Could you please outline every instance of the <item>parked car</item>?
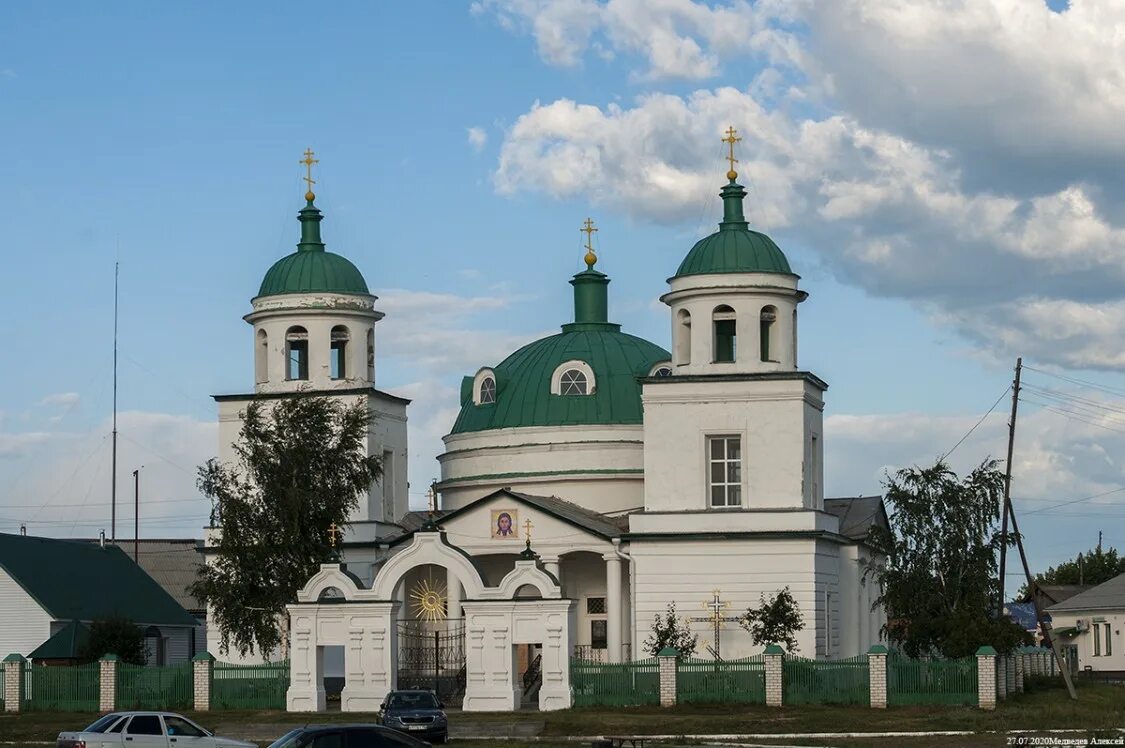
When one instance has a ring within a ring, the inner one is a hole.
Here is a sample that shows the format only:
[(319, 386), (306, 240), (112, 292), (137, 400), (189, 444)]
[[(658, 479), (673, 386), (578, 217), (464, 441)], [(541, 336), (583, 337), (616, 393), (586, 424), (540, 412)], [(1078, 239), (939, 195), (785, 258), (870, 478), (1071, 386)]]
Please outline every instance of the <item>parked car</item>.
[(123, 746), (134, 748), (257, 748), (255, 743), (217, 736), (182, 715), (165, 712), (113, 712), (102, 717), (81, 731), (60, 733), (57, 739), (57, 748), (104, 748)]
[(436, 743), (444, 743), (448, 737), (448, 722), (443, 705), (431, 690), (399, 690), (388, 693), (381, 707), (381, 719), (384, 726), (413, 735), (421, 736)]
[(269, 748), (425, 748), (431, 744), (410, 735), (402, 734), (388, 728), (377, 725), (345, 725), (332, 725), (307, 726), (293, 730), (271, 744)]

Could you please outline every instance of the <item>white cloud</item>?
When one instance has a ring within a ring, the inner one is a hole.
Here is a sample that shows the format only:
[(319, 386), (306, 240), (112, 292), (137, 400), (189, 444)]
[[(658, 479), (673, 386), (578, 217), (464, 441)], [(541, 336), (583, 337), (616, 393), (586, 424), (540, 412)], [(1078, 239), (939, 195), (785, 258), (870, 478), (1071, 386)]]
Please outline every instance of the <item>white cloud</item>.
[(79, 393), (73, 392), (67, 392), (49, 395), (43, 398), (39, 401), (39, 405), (44, 406), (70, 407), (76, 405), (81, 399)]
[(488, 137), (484, 129), (477, 127), (471, 127), (467, 129), (468, 141), (471, 147), (477, 152), (481, 152), (487, 143)]

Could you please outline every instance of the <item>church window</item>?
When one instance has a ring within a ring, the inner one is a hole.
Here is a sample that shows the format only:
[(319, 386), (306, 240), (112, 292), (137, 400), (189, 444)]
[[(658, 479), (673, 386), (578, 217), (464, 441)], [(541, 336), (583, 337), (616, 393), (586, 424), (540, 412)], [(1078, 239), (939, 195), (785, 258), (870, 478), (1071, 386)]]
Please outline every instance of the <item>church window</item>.
[(587, 395), (587, 379), (584, 373), (576, 369), (572, 369), (564, 372), (561, 377), (560, 382), (560, 395)]
[(591, 648), (595, 650), (607, 650), (608, 631), (606, 619), (598, 619), (596, 620), (591, 620)]
[(374, 381), (375, 359), (374, 334), (373, 328), (367, 331), (367, 377), (369, 381)]
[(255, 381), (258, 383), (264, 383), (268, 381), (268, 337), (265, 329), (259, 329), (256, 336), (255, 353)]
[(661, 367), (656, 370), (655, 375), (657, 377), (667, 377), (672, 376), (672, 371), (670, 367)]
[(671, 362), (666, 361), (664, 362), (660, 362), (653, 366), (649, 374), (650, 377), (668, 377), (673, 375), (673, 372)]
[(349, 340), (349, 332), (345, 326), (336, 326), (331, 329), (330, 358), (330, 375), (332, 379), (347, 379), (347, 348)]
[(485, 377), (481, 382), (479, 400), (479, 404), (488, 404), (495, 403), (496, 399), (496, 381), (491, 377)]
[(741, 496), (741, 438), (737, 436), (715, 436), (708, 438), (709, 488), (709, 501), (712, 508), (740, 507), (742, 503)]
[(589, 597), (587, 600), (587, 613), (593, 615), (602, 615), (606, 614), (606, 598), (602, 597)]
[(674, 332), (674, 343), (675, 363), (678, 365), (685, 365), (690, 363), (691, 336), (691, 315), (686, 309), (680, 309), (677, 315), (678, 323)]
[(307, 380), (309, 376), (308, 355), (308, 331), (303, 327), (296, 326), (288, 329), (286, 337), (287, 380)]
[(735, 311), (730, 306), (720, 305), (713, 310), (714, 344), (713, 361), (717, 363), (735, 362), (737, 354), (737, 333)]
[(761, 309), (760, 320), (760, 357), (761, 361), (766, 362), (771, 361), (771, 355), (773, 351), (772, 341), (777, 314), (776, 308), (772, 306), (768, 306)]
[(797, 368), (797, 352), (798, 348), (797, 339), (797, 312), (795, 308), (792, 314), (792, 328), (791, 332), (792, 336), (792, 345), (793, 367)]

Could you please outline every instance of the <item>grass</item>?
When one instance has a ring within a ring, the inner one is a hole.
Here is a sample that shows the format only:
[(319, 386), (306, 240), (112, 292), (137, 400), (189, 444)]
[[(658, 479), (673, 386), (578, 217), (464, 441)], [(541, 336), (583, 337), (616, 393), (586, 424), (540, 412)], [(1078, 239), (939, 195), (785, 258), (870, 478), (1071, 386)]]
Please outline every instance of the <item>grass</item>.
[[(836, 739), (821, 743), (835, 746), (890, 745), (923, 748), (932, 746), (1005, 745), (1005, 732), (1017, 730), (1079, 729), (1091, 732), (1125, 727), (1125, 688), (1093, 683), (1080, 685), (1079, 701), (1071, 701), (1059, 682), (1043, 679), (1031, 682), (1032, 691), (1004, 702), (992, 713), (969, 707), (901, 707), (884, 710), (838, 706), (808, 706), (773, 708), (755, 705), (697, 705), (672, 707), (580, 708), (557, 712), (485, 713), (451, 713), (452, 734), (540, 736), (540, 742), (503, 742), (507, 748), (575, 746), (575, 742), (547, 742), (544, 738), (604, 734), (687, 734), (860, 732), (901, 731), (969, 731), (977, 734), (966, 738), (954, 737), (876, 739), (872, 738)], [(316, 715), (270, 711), (225, 711), (184, 714), (224, 735), (247, 738), (265, 745), (295, 725), (310, 723), (373, 721), (374, 714), (328, 712)], [(53, 741), (60, 731), (77, 729), (93, 721), (97, 715), (38, 712), (18, 714), (0, 713), (0, 741)], [(801, 745), (818, 745), (813, 739), (801, 739)], [(471, 741), (470, 745), (485, 747), (485, 741)]]

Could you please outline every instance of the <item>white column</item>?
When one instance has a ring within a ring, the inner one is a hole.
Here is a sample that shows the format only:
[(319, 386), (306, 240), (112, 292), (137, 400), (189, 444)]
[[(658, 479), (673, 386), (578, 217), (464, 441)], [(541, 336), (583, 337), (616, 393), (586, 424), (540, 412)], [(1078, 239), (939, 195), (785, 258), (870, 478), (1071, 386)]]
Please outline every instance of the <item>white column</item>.
[(459, 623), (462, 616), (462, 609), (461, 605), (462, 595), (462, 589), (461, 584), (458, 578), (452, 571), (447, 568), (447, 578), (446, 582), (447, 588), (447, 607), (448, 619)]
[(603, 555), (606, 565), (607, 646), (608, 662), (617, 663), (621, 661), (622, 624), (622, 610), (621, 559), (613, 552)]
[(542, 556), (540, 560), (545, 570), (561, 582), (560, 573), (560, 564), (559, 557), (555, 556)]

